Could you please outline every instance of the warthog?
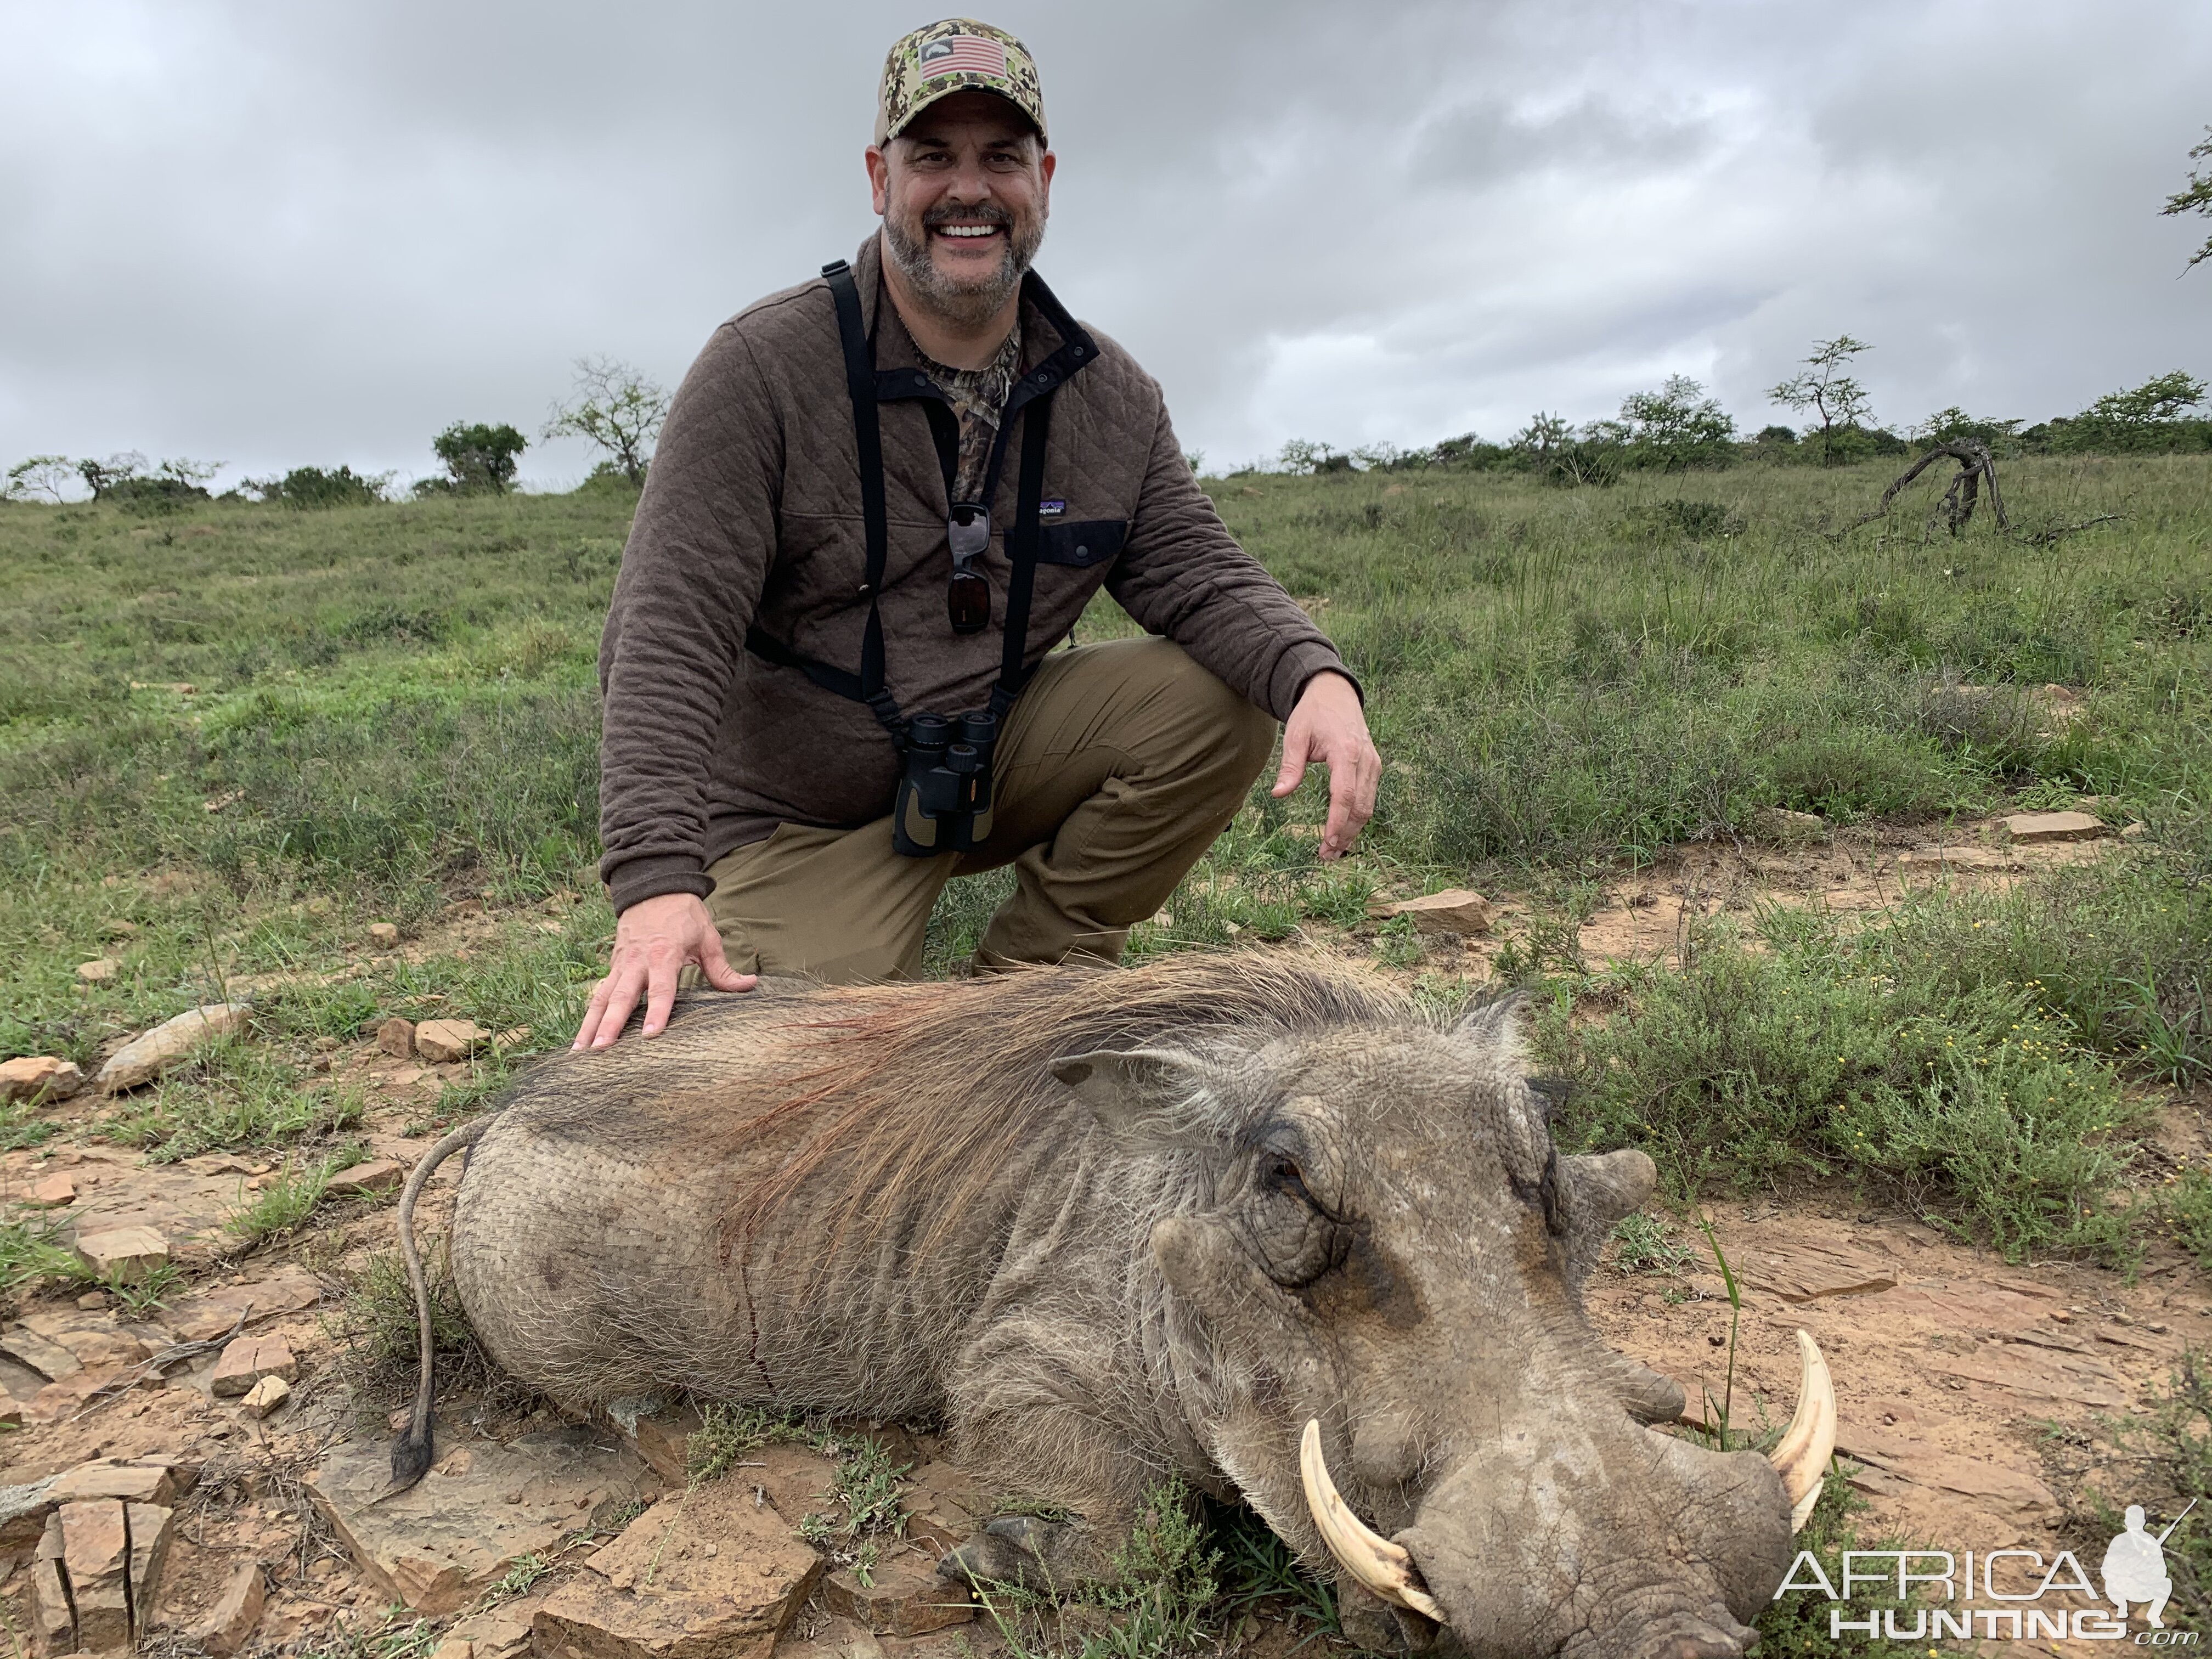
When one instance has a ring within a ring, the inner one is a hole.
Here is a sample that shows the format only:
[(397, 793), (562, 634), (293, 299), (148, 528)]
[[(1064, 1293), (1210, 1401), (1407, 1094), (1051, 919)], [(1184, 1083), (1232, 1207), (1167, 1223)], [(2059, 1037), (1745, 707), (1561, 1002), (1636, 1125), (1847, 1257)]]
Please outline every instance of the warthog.
[[(1440, 1024), (1385, 988), (1308, 963), (1239, 954), (1113, 972), (1046, 969), (969, 981), (695, 998), (662, 1037), (551, 1060), (418, 1166), (402, 1200), (403, 1247), (423, 1295), (408, 1218), (436, 1157), (473, 1139), (450, 1239), (453, 1276), (477, 1336), (512, 1374), (580, 1409), (671, 1395), (943, 1425), (983, 1483), (1071, 1520), (998, 1517), (943, 1564), (948, 1573), (1065, 1582), (1102, 1569), (1150, 1486), (1171, 1472), (1217, 1497), (1246, 1501), (1311, 1565), (1336, 1568), (1352, 1628), (1370, 1641), (1508, 1657), (1739, 1655), (1756, 1638), (1745, 1626), (1779, 1583), (1833, 1443), (1833, 1398), (1808, 1340), (1805, 1403), (1776, 1457), (1711, 1452), (1647, 1426), (1680, 1411), (1680, 1389), (1606, 1346), (1586, 1322), (1580, 1291), (1613, 1224), (1650, 1193), (1653, 1167), (1640, 1152), (1561, 1157), (1503, 1005)], [(394, 1451), (395, 1480), (416, 1477), (430, 1459), (428, 1303), (416, 1420)]]

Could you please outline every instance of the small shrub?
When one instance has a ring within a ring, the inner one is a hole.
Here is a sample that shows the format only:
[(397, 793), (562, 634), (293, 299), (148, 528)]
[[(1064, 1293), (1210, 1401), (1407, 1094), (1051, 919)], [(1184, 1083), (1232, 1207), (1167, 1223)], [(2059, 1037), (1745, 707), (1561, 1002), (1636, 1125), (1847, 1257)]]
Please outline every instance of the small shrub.
[(331, 1176), (358, 1161), (362, 1149), (357, 1145), (327, 1155), (309, 1164), (297, 1165), (288, 1157), (274, 1182), (228, 1218), (225, 1225), (246, 1248), (288, 1233), (301, 1224), (320, 1205)]
[[(396, 1250), (373, 1253), (346, 1285), (333, 1334), (346, 1346), (354, 1365), (363, 1373), (388, 1379), (412, 1375), (419, 1361), (419, 1331), (416, 1309), (402, 1257)], [(441, 1238), (423, 1252), (425, 1277), (430, 1297), (434, 1356), (451, 1359), (470, 1350), (473, 1339), (452, 1276), (447, 1243)]]
[(1673, 1274), (1680, 1273), (1698, 1261), (1698, 1252), (1674, 1237), (1662, 1220), (1638, 1211), (1626, 1217), (1615, 1226), (1613, 1266), (1621, 1273), (1656, 1272)]
[(693, 1432), (686, 1444), (687, 1475), (694, 1486), (720, 1478), (752, 1451), (771, 1443), (804, 1443), (811, 1439), (806, 1431), (793, 1419), (761, 1408), (711, 1402), (702, 1409), (702, 1427)]

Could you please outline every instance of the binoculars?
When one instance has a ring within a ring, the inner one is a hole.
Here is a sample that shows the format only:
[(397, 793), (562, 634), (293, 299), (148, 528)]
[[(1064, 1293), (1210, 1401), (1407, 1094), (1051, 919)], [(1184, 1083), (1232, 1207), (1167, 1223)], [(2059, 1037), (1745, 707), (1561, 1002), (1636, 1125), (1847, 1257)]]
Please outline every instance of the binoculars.
[(902, 750), (903, 767), (896, 797), (892, 837), (896, 852), (906, 856), (930, 857), (949, 851), (969, 851), (987, 839), (992, 828), (993, 756), (999, 729), (998, 717), (987, 710), (950, 717), (922, 713), (908, 720)]

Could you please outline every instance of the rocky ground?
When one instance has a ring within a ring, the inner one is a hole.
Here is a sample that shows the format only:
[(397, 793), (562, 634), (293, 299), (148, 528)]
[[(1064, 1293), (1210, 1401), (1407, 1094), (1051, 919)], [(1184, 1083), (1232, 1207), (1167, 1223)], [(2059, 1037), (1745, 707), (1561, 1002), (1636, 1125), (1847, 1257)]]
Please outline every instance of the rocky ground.
[[(984, 1503), (932, 1437), (885, 1425), (840, 1425), (807, 1442), (740, 1446), (715, 1480), (688, 1478), (689, 1410), (625, 1424), (574, 1422), (482, 1375), (459, 1376), (441, 1398), (441, 1460), (417, 1488), (385, 1498), (389, 1419), (408, 1381), (364, 1333), (363, 1287), (392, 1244), (396, 1186), (426, 1150), (428, 1110), (492, 1042), (524, 1038), (456, 1023), (388, 1021), (372, 1036), (327, 1047), (319, 1065), (366, 1091), (360, 1154), (306, 1221), (243, 1248), (233, 1218), (293, 1177), (271, 1158), (219, 1153), (161, 1165), (94, 1138), (107, 1098), (94, 1083), (46, 1105), (62, 1133), (0, 1159), (0, 1195), (18, 1218), (36, 1212), (115, 1289), (53, 1291), (27, 1302), (0, 1333), (7, 1432), (0, 1439), (0, 1607), (15, 1643), (46, 1654), (146, 1647), (167, 1655), (308, 1650), (396, 1659), (642, 1659), (648, 1655), (856, 1659), (1000, 1646), (992, 1621), (933, 1572), (935, 1559), (972, 1531)], [(2054, 1549), (2069, 1518), (2066, 1448), (2094, 1441), (2100, 1419), (2139, 1409), (2187, 1349), (2212, 1346), (2212, 1297), (2193, 1263), (2155, 1255), (2136, 1277), (2070, 1264), (2009, 1265), (1921, 1225), (1819, 1194), (1715, 1211), (1715, 1233), (1744, 1287), (1739, 1333), (1710, 1256), (1674, 1245), (1593, 1281), (1592, 1315), (1614, 1344), (1681, 1382), (1702, 1419), (1727, 1408), (1738, 1431), (1787, 1414), (1796, 1386), (1795, 1328), (1812, 1331), (1835, 1370), (1850, 1480), (1873, 1506), (1863, 1530), (1959, 1548)], [(2064, 820), (1833, 840), (1778, 823), (1771, 846), (1690, 848), (1613, 885), (1579, 931), (1591, 962), (1668, 956), (1687, 916), (1765, 900), (1874, 910), (1920, 882), (2002, 883), (2036, 864), (2096, 855), (2102, 830)], [(1457, 896), (1407, 912), (1479, 976), (1514, 905)], [(897, 1504), (863, 1528), (853, 1459), (864, 1437), (887, 1451)], [(2212, 1155), (2203, 1097), (2171, 1102), (2163, 1133), (2177, 1158)], [(182, 1054), (232, 1017), (214, 1004), (179, 1034), (146, 1036), (107, 1063)], [(1231, 1632), (1238, 1645), (1279, 1652), (1296, 1632), (1263, 1615)], [(425, 1237), (441, 1233), (458, 1163), (431, 1183), (421, 1213)]]

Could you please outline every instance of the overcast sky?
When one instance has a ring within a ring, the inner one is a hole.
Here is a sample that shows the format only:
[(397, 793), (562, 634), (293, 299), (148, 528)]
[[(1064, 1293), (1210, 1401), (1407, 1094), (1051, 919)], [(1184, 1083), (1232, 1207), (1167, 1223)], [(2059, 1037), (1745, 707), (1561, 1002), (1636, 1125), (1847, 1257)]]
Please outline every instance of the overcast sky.
[[(1862, 362), (1878, 416), (1902, 426), (1942, 405), (2037, 419), (2176, 367), (2212, 377), (2212, 263), (2182, 273), (2207, 224), (2158, 216), (2212, 115), (2212, 8), (2200, 0), (1857, 0), (1855, 4), (1673, 0), (1310, 3), (1304, 0), (994, 0), (988, 18), (1023, 35), (1039, 61), (1060, 167), (1041, 270), (1079, 317), (1120, 340), (1164, 382), (1185, 445), (1226, 465), (1291, 439), (1413, 445), (1468, 430), (1503, 438), (1539, 408), (1589, 420), (1675, 371), (1707, 381), (1747, 428), (1776, 417), (1762, 395), (1818, 337), (1847, 331), (1878, 347)], [(716, 323), (872, 234), (860, 155), (889, 41), (933, 15), (905, 3), (764, 4), (747, 0), (0, 0), (0, 467), (33, 452), (142, 452), (227, 462), (226, 479), (308, 463), (430, 472), (429, 435), (456, 417), (538, 428), (580, 354), (611, 353), (672, 386)], [(574, 442), (533, 448), (523, 473), (548, 486), (580, 477), (591, 458)]]

